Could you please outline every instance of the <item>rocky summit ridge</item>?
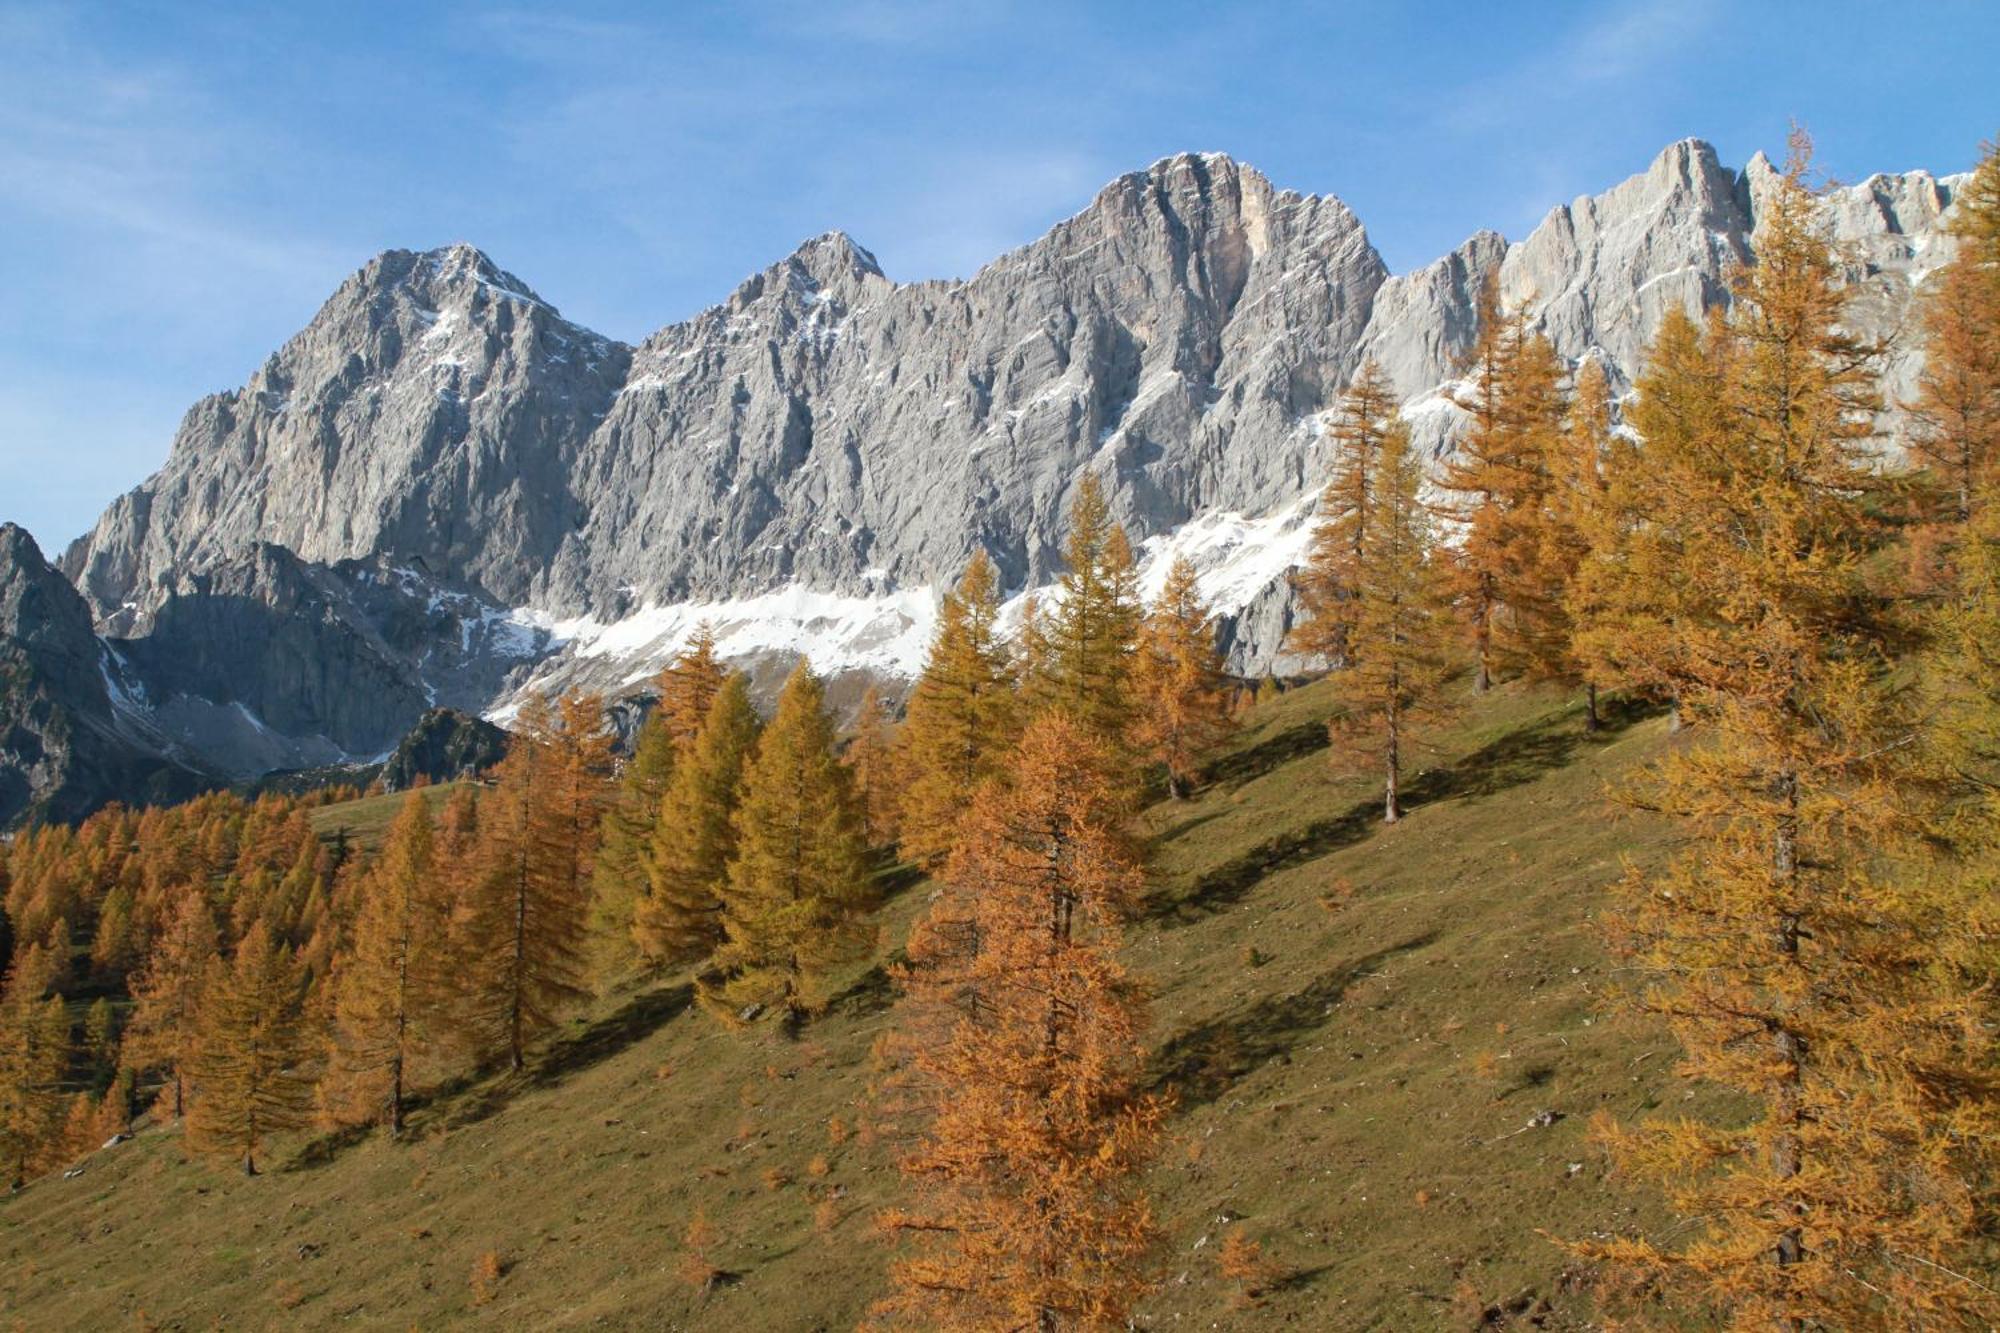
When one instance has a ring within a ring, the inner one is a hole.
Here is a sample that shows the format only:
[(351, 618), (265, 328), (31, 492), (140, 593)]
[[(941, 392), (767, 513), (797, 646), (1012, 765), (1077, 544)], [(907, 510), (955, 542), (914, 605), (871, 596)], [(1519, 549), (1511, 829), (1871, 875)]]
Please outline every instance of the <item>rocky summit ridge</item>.
[[(1282, 189), (1223, 154), (1179, 154), (1110, 182), (1082, 211), (962, 280), (895, 283), (852, 238), (831, 231), (744, 282), (721, 303), (629, 347), (578, 326), (472, 246), (383, 253), (354, 274), (241, 388), (204, 398), (187, 413), (162, 470), (122, 497), (59, 560), (101, 640), (136, 676), (128, 711), (171, 744), (230, 774), (379, 755), (433, 705), (501, 715), (528, 683), (628, 688), (660, 664), (698, 618), (715, 620), (728, 653), (767, 662), (806, 650), (821, 667), (906, 675), (923, 650), (935, 594), (982, 545), (1017, 596), (1058, 574), (1063, 511), (1079, 476), (1096, 472), (1157, 573), (1174, 550), (1196, 558), (1236, 668), (1258, 671), (1278, 657), (1289, 618), (1288, 569), (1302, 551), (1322, 464), (1322, 417), (1365, 357), (1384, 363), (1426, 445), (1448, 449), (1457, 414), (1444, 392), (1475, 333), (1475, 297), (1490, 272), (1571, 360), (1598, 356), (1623, 386), (1664, 313), (1726, 300), (1729, 268), (1753, 260), (1755, 222), (1776, 175), (1762, 155), (1732, 171), (1705, 142), (1685, 139), (1621, 185), (1556, 207), (1520, 242), (1482, 231), (1426, 267), (1392, 275), (1353, 212), (1338, 199)], [(1876, 176), (1826, 196), (1824, 224), (1845, 255), (1862, 331), (1893, 339), (1886, 388), (1906, 392), (1920, 356), (1906, 331), (1912, 289), (1950, 254), (1941, 225), (1955, 182), (1920, 172)]]

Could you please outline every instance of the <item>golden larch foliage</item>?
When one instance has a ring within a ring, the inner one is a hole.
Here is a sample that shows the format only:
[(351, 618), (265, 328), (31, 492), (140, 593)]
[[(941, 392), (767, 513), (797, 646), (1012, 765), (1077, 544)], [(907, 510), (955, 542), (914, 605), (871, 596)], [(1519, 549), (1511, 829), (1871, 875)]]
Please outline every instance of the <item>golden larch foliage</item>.
[(901, 780), (899, 754), (894, 725), (876, 685), (867, 686), (859, 703), (852, 732), (841, 757), (851, 776), (863, 823), (864, 842), (871, 848), (892, 845), (897, 839)]
[(30, 945), (17, 952), (0, 988), (0, 1154), (4, 1157), (12, 1188), (18, 1190), (60, 1129), (64, 1106), (59, 1084), (68, 1062), (69, 1024), (61, 997), (50, 993), (56, 969), (44, 946)]
[(677, 749), (666, 712), (656, 706), (640, 726), (631, 758), (624, 768), (604, 818), (592, 881), (591, 931), (601, 970), (610, 970), (629, 960), (633, 952), (632, 925), (637, 905), (647, 890), (647, 854), (674, 771)]
[(1029, 724), (1004, 779), (982, 785), (933, 908), (913, 931), (900, 977), (906, 988), (903, 1083), (928, 1125), (901, 1165), (911, 1203), (881, 1219), (909, 1247), (891, 1269), (892, 1292), (872, 1312), (877, 1326), (927, 1329), (1122, 1329), (1148, 1284), (1148, 1263), (1158, 1232), (1137, 1176), (1156, 1151), (1166, 1107), (1140, 1090), (1142, 1013), (1134, 980), (1117, 960), (1122, 921), (1142, 889), (1141, 865), (1119, 828), (1122, 802), (1105, 775), (1110, 748), (1077, 718), (1057, 711)]
[(1500, 673), (1528, 668), (1541, 622), (1558, 610), (1537, 570), (1551, 487), (1548, 464), (1562, 427), (1561, 362), (1544, 336), (1529, 327), (1526, 309), (1507, 314), (1501, 309), (1496, 272), (1483, 285), (1478, 307), (1478, 335), (1467, 364), (1471, 387), (1455, 400), (1470, 420), (1438, 480), (1445, 497), (1436, 510), (1457, 534), (1449, 569), (1453, 595), (1472, 642), (1475, 691), (1484, 691)]
[(1961, 524), (1972, 517), (1975, 497), (2000, 457), (2000, 342), (1994, 335), (2000, 324), (2000, 149), (1989, 147), (1967, 186), (1959, 194), (1952, 229), (1958, 247), (1954, 258), (1927, 283), (1920, 304), (1925, 356), (1913, 413), (1915, 428), (1908, 442), (1913, 453), (1935, 471), (1934, 487), (1942, 502), (1938, 507), (1944, 517)]
[(1992, 1291), (1959, 1277), (1981, 1240), (1999, 1130), (1992, 1087), (1996, 1049), (1980, 975), (1952, 963), (1968, 956), (1967, 932), (1991, 934), (1994, 912), (1902, 858), (1911, 731), (1887, 670), (1894, 632), (1867, 565), (1880, 540), (1869, 511), (1867, 355), (1841, 331), (1845, 299), (1803, 181), (1807, 157), (1801, 141), (1759, 224), (1756, 267), (1740, 277), (1730, 318), (1711, 323), (1702, 359), (1728, 373), (1667, 381), (1678, 393), (1705, 384), (1722, 399), (1695, 411), (1700, 447), (1641, 448), (1634, 462), (1659, 509), (1684, 586), (1648, 609), (1652, 632), (1622, 635), (1625, 661), (1672, 691), (1702, 736), (1664, 761), (1642, 800), (1689, 823), (1697, 842), (1660, 873), (1631, 872), (1621, 886), (1615, 940), (1642, 981), (1640, 1007), (1665, 1019), (1683, 1045), (1683, 1073), (1735, 1092), (1744, 1108), (1716, 1120), (1688, 1115), (1597, 1127), (1625, 1171), (1659, 1185), (1687, 1223), (1671, 1245), (1632, 1237), (1578, 1247), (1624, 1278), (1654, 1285), (1677, 1311), (1724, 1319), (1732, 1329), (1967, 1326), (1995, 1317)]
[(900, 850), (908, 859), (928, 867), (941, 865), (952, 844), (957, 822), (973, 789), (996, 770), (1012, 740), (1015, 711), (1010, 662), (995, 629), (1000, 606), (997, 573), (983, 550), (977, 550), (955, 589), (942, 600), (937, 630), (912, 693), (898, 743), (902, 781)]
[(313, 1082), (305, 1066), (310, 1049), (303, 1008), (305, 976), (288, 949), (274, 943), (269, 929), (262, 921), (252, 927), (229, 964), (215, 964), (201, 1000), (198, 1038), (191, 1067), (195, 1093), (187, 1120), (189, 1144), (203, 1153), (240, 1162), (245, 1175), (255, 1175), (257, 1154), (270, 1136), (304, 1125), (311, 1105)]
[(333, 1014), (333, 1052), (326, 1093), (339, 1119), (382, 1119), (393, 1133), (402, 1133), (407, 1093), (438, 1068), (442, 1052), (453, 1037), (455, 961), (451, 954), (449, 932), (452, 904), (436, 862), (430, 804), (419, 790), (406, 796), (379, 856), (364, 881), (351, 946), (336, 968)]
[(632, 930), (635, 945), (642, 957), (655, 964), (705, 958), (721, 940), (722, 892), (736, 840), (732, 822), (743, 766), (755, 744), (760, 724), (748, 696), (747, 681), (738, 673), (730, 676), (711, 704), (709, 717), (676, 768), (663, 799), (647, 852), (647, 894), (635, 905)]
[(1442, 687), (1455, 666), (1455, 633), (1440, 556), (1431, 541), (1430, 517), (1419, 496), (1424, 472), (1401, 419), (1392, 412), (1379, 439), (1372, 441), (1372, 500), (1352, 544), (1342, 543), (1316, 552), (1338, 562), (1346, 593), (1341, 613), (1345, 664), (1330, 676), (1340, 707), (1330, 724), (1334, 737), (1351, 743), (1335, 751), (1341, 763), (1369, 753), (1384, 776), (1384, 819), (1392, 823), (1401, 816), (1400, 777), (1405, 756), (1418, 728), (1448, 711)]
[(668, 736), (676, 748), (683, 751), (690, 746), (705, 724), (714, 700), (722, 688), (728, 672), (716, 655), (716, 642), (712, 625), (705, 621), (698, 625), (686, 649), (662, 672), (657, 681), (660, 697), (656, 712), (665, 720)]
[(495, 771), (496, 787), (480, 810), (481, 857), (463, 930), (461, 1028), (475, 1053), (505, 1052), (513, 1069), (523, 1067), (527, 1041), (556, 1023), (563, 1011), (588, 999), (586, 952), (589, 868), (595, 852), (594, 835), (608, 791), (610, 739), (599, 702), (593, 697), (565, 699), (558, 708), (535, 696), (522, 709), (508, 754)]
[(860, 808), (848, 773), (834, 753), (835, 734), (821, 682), (802, 659), (786, 681), (774, 714), (743, 774), (741, 799), (734, 814), (735, 854), (729, 865), (722, 909), (723, 942), (697, 985), (702, 1003), (729, 1018), (753, 1008), (781, 1010), (790, 1032), (825, 1004), (824, 984), (831, 969), (861, 956), (873, 940), (866, 913), (873, 903)]
[(1123, 529), (1114, 523), (1097, 477), (1087, 473), (1077, 484), (1064, 551), (1066, 569), (1047, 608), (1034, 617), (1034, 648), (1023, 688), (1031, 711), (1064, 710), (1100, 739), (1108, 756), (1124, 757), (1136, 708), (1132, 671), (1142, 610), (1138, 599), (1136, 561)]
[(186, 1111), (188, 1073), (197, 1042), (200, 999), (217, 955), (217, 928), (204, 894), (195, 887), (183, 889), (144, 966), (132, 983), (133, 1008), (121, 1052), (123, 1061), (137, 1072), (163, 1068), (169, 1076), (172, 1114), (179, 1119)]
[(1370, 358), (1343, 395), (1327, 434), (1329, 479), (1318, 503), (1320, 518), (1303, 568), (1293, 577), (1303, 621), (1289, 635), (1288, 646), (1336, 665), (1345, 659), (1353, 589), (1362, 555), (1363, 532), (1369, 520), (1378, 453), (1397, 416), (1397, 402), (1393, 387), (1379, 363)]
[(1229, 708), (1232, 695), (1215, 642), (1214, 620), (1200, 594), (1195, 568), (1183, 556), (1171, 564), (1164, 586), (1142, 623), (1134, 673), (1137, 705), (1131, 738), (1141, 754), (1164, 770), (1170, 795), (1181, 800), (1192, 790), (1201, 760), (1234, 728)]

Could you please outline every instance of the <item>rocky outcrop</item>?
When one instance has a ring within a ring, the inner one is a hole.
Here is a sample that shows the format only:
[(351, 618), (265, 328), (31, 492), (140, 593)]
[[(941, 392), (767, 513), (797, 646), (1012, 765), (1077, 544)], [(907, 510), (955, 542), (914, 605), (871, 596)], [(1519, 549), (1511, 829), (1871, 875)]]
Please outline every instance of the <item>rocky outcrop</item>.
[(47, 563), (31, 537), (15, 524), (0, 524), (0, 828), (22, 821), (78, 819), (108, 801), (146, 802), (182, 798), (213, 784), (215, 778), (151, 732), (127, 708), (123, 666), (95, 634), (87, 607), (61, 574)]
[(505, 757), (508, 733), (487, 721), (453, 709), (436, 709), (425, 713), (386, 760), (379, 775), (386, 791), (407, 790), (422, 783), (439, 783), (468, 777), (488, 769)]
[[(1478, 288), (1490, 273), (1571, 360), (1598, 356), (1623, 386), (1665, 312), (1726, 300), (1729, 270), (1748, 261), (1774, 172), (1761, 157), (1735, 172), (1691, 139), (1607, 192), (1557, 207), (1519, 243), (1484, 231), (1428, 267), (1392, 277), (1354, 215), (1336, 199), (1286, 192), (1227, 156), (1177, 155), (1110, 183), (1082, 212), (964, 281), (896, 284), (847, 236), (819, 236), (708, 310), (628, 348), (578, 328), (474, 249), (388, 253), (363, 268), (242, 388), (196, 405), (161, 472), (117, 502), (62, 560), (104, 634), (142, 671), (160, 726), (239, 770), (376, 754), (432, 703), (489, 712), (534, 684), (584, 683), (615, 694), (645, 680), (703, 615), (728, 625), (724, 648), (743, 659), (809, 652), (820, 667), (907, 672), (926, 635), (931, 594), (983, 545), (1017, 596), (1056, 573), (1064, 507), (1084, 470), (1106, 478), (1116, 511), (1156, 564), (1193, 552), (1237, 669), (1258, 671), (1276, 659), (1291, 612), (1283, 574), (1301, 548), (1322, 466), (1321, 419), (1364, 357), (1384, 362), (1425, 445), (1447, 450), (1458, 418), (1445, 390), (1473, 337)], [(1857, 331), (1899, 340), (1887, 374), (1892, 395), (1908, 386), (1917, 353), (1904, 331), (1914, 285), (1949, 254), (1939, 226), (1953, 186), (1920, 172), (1874, 179), (1829, 195), (1823, 213), (1858, 290)]]

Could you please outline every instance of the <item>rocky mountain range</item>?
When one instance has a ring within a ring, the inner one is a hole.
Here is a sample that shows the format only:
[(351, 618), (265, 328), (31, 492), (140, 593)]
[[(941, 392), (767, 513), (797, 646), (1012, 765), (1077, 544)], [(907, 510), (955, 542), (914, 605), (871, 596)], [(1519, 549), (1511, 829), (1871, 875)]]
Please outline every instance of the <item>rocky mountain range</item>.
[[(936, 594), (983, 545), (1017, 597), (1058, 574), (1063, 510), (1080, 475), (1097, 472), (1157, 578), (1175, 550), (1200, 565), (1234, 667), (1254, 672), (1280, 658), (1291, 603), (1285, 575), (1303, 550), (1322, 464), (1322, 417), (1365, 358), (1384, 363), (1423, 442), (1447, 450), (1458, 415), (1446, 392), (1475, 330), (1475, 296), (1490, 272), (1571, 361), (1598, 356), (1623, 387), (1665, 311), (1725, 301), (1730, 267), (1753, 261), (1755, 222), (1777, 174), (1762, 155), (1732, 171), (1705, 142), (1686, 140), (1608, 192), (1555, 208), (1520, 242), (1483, 231), (1424, 269), (1391, 275), (1357, 217), (1336, 198), (1284, 191), (1228, 156), (1180, 154), (1113, 181), (1082, 212), (962, 281), (893, 283), (867, 251), (839, 232), (815, 238), (708, 310), (630, 347), (580, 328), (474, 248), (389, 252), (364, 265), (242, 388), (204, 398), (185, 417), (163, 469), (119, 500), (50, 567), (18, 528), (0, 545), (0, 639), (8, 672), (0, 735), (0, 820), (148, 792), (147, 784), (381, 757), (427, 709), (445, 706), (504, 719), (524, 689), (583, 683), (615, 693), (645, 680), (704, 618), (716, 624), (726, 654), (765, 668), (803, 650), (824, 670), (908, 677), (927, 643)], [(1956, 182), (1917, 171), (1831, 191), (1823, 217), (1846, 262), (1862, 331), (1891, 340), (1886, 389), (1906, 393), (1920, 355), (1907, 333), (1911, 293), (1950, 253), (1940, 225)], [(75, 762), (50, 759), (50, 718), (67, 718)]]

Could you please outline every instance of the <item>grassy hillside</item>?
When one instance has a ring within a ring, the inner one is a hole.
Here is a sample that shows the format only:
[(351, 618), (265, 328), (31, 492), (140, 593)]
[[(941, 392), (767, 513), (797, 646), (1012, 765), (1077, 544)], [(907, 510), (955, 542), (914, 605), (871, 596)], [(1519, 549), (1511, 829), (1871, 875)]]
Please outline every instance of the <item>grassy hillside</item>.
[[(312, 810), (309, 817), (315, 831), (325, 840), (344, 833), (353, 848), (370, 854), (379, 848), (396, 816), (407, 798), (407, 792), (391, 792), (329, 805)], [(426, 799), (430, 801), (434, 812), (460, 783), (443, 783), (422, 788)]]
[[(1329, 771), (1321, 691), (1307, 687), (1258, 709), (1197, 800), (1147, 812), (1158, 855), (1158, 890), (1132, 941), (1131, 962), (1157, 983), (1154, 1076), (1179, 1094), (1173, 1139), (1150, 1180), (1170, 1240), (1147, 1328), (1474, 1329), (1492, 1304), (1551, 1328), (1580, 1327), (1590, 1307), (1563, 1254), (1536, 1232), (1575, 1236), (1661, 1221), (1608, 1181), (1584, 1125), (1600, 1107), (1625, 1115), (1685, 1096), (1663, 1033), (1607, 1018), (1612, 971), (1591, 926), (1623, 859), (1661, 856), (1666, 830), (1607, 810), (1603, 786), (1667, 744), (1661, 718), (1630, 719), (1588, 738), (1566, 702), (1541, 692), (1498, 691), (1441, 740), (1401, 825), (1379, 825), (1373, 783)], [(886, 1255), (869, 1220), (897, 1186), (888, 1146), (828, 1129), (858, 1121), (872, 1042), (893, 1016), (880, 972), (868, 972), (800, 1042), (726, 1032), (689, 1006), (685, 977), (614, 993), (560, 1036), (526, 1074), (474, 1084), (422, 1109), (408, 1138), (304, 1144), (290, 1167), (253, 1180), (183, 1159), (178, 1131), (158, 1127), (0, 1205), (0, 1319), (29, 1328), (314, 1328), (330, 1326), (798, 1330), (851, 1328), (879, 1287)], [(1237, 1308), (1213, 1261), (1225, 1228), (1236, 1220), (1288, 1274), (1260, 1307)], [(675, 1279), (679, 1237), (698, 1207), (722, 1233), (713, 1256), (732, 1276), (704, 1296)], [(882, 915), (886, 949), (922, 907), (920, 887), (895, 896)], [(380, 818), (354, 807), (320, 816), (356, 828)], [(477, 1285), (474, 1266), (491, 1253), (502, 1274)]]

